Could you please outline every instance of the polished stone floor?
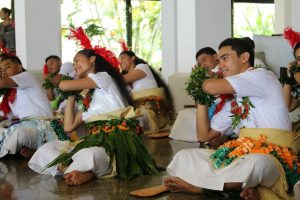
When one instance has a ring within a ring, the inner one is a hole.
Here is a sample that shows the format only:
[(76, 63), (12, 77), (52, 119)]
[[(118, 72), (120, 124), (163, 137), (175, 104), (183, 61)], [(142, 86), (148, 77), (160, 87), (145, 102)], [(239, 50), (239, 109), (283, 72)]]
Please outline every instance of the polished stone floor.
[[(123, 181), (115, 178), (113, 179), (96, 179), (88, 183), (81, 186), (67, 186), (61, 177), (52, 178), (51, 176), (41, 175), (34, 172), (28, 168), (27, 164), (28, 160), (22, 158), (17, 156), (11, 156), (0, 159), (0, 200), (20, 199), (23, 200), (67, 200), (71, 199), (78, 200), (92, 200), (101, 199), (106, 200), (144, 199), (129, 196), (130, 191), (142, 188), (154, 186), (160, 184), (162, 181), (162, 176), (166, 175), (166, 171), (162, 170), (159, 176), (141, 176), (128, 181)], [(165, 168), (168, 164), (176, 152), (181, 149), (186, 148), (198, 147), (199, 143), (190, 143), (172, 140), (168, 138), (152, 139), (145, 137), (144, 141), (150, 152), (156, 161), (158, 166)], [(210, 200), (231, 199), (225, 197), (223, 194), (195, 195), (179, 193), (173, 193), (167, 192), (158, 196), (150, 198), (145, 198), (150, 200), (154, 199), (165, 200), (180, 200), (185, 199), (194, 200)]]

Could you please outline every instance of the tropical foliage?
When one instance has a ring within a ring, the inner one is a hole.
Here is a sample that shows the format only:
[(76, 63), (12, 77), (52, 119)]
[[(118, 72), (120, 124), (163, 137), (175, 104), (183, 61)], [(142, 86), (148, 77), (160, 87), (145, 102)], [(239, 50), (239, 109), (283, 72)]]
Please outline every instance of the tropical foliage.
[[(119, 41), (123, 39), (130, 42), (127, 38), (128, 33), (126, 32), (128, 25), (126, 25), (126, 4), (128, 0), (79, 0), (62, 0), (62, 14), (63, 36), (67, 35), (67, 29), (70, 23), (76, 26), (82, 26), (88, 29), (86, 33), (92, 37), (94, 42), (111, 49), (118, 55), (121, 51)], [(161, 67), (161, 50), (162, 46), (161, 37), (161, 1), (131, 1), (132, 7), (128, 9), (132, 15), (132, 49), (137, 55), (150, 63), (154, 67)], [(64, 53), (70, 51), (67, 47), (67, 38), (63, 38), (63, 57), (65, 57)]]
[(234, 6), (234, 20), (233, 18), (234, 37), (243, 37), (247, 36), (252, 37), (253, 34), (266, 35), (272, 35), (274, 32), (274, 4), (266, 4), (246, 3), (235, 3)]

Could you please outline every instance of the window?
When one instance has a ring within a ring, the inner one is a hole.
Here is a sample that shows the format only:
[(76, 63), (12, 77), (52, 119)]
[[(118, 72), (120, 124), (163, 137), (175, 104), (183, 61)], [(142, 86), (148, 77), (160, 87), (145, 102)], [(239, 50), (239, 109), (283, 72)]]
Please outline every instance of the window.
[(253, 34), (266, 35), (272, 35), (274, 32), (274, 13), (275, 11), (274, 0), (233, 0), (233, 37), (245, 37), (247, 36), (252, 38)]

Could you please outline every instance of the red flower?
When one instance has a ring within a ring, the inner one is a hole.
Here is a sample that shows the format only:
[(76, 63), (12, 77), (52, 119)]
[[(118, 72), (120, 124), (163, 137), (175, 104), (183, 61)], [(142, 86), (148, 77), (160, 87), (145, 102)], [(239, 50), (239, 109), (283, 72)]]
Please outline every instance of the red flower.
[(90, 104), (91, 98), (88, 94), (83, 100), (83, 105), (85, 106), (86, 110), (90, 107)]

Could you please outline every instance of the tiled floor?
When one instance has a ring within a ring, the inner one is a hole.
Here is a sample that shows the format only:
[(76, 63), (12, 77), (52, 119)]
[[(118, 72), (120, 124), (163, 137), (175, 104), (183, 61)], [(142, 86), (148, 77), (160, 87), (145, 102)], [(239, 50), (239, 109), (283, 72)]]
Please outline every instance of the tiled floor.
[[(82, 200), (93, 200), (100, 199), (104, 200), (109, 199), (113, 200), (134, 199), (143, 199), (129, 196), (129, 192), (133, 190), (157, 185), (162, 182), (162, 176), (167, 174), (165, 171), (161, 171), (159, 176), (141, 176), (128, 181), (122, 181), (116, 178), (112, 179), (96, 179), (88, 183), (81, 186), (67, 186), (61, 177), (53, 178), (49, 176), (37, 174), (28, 168), (27, 164), (28, 160), (16, 156), (12, 157), (7, 157), (0, 159), (0, 200), (14, 199), (29, 200), (67, 200), (71, 199)], [(156, 161), (158, 166), (166, 167), (176, 152), (183, 148), (199, 147), (198, 143), (188, 143), (179, 141), (171, 140), (167, 138), (155, 139), (149, 139), (145, 137), (144, 141), (150, 152)], [(217, 197), (210, 197), (206, 195), (196, 195), (173, 193), (168, 192), (155, 197), (146, 199), (175, 200), (180, 200), (187, 199), (192, 200), (197, 199), (202, 200), (227, 199), (221, 196)]]

